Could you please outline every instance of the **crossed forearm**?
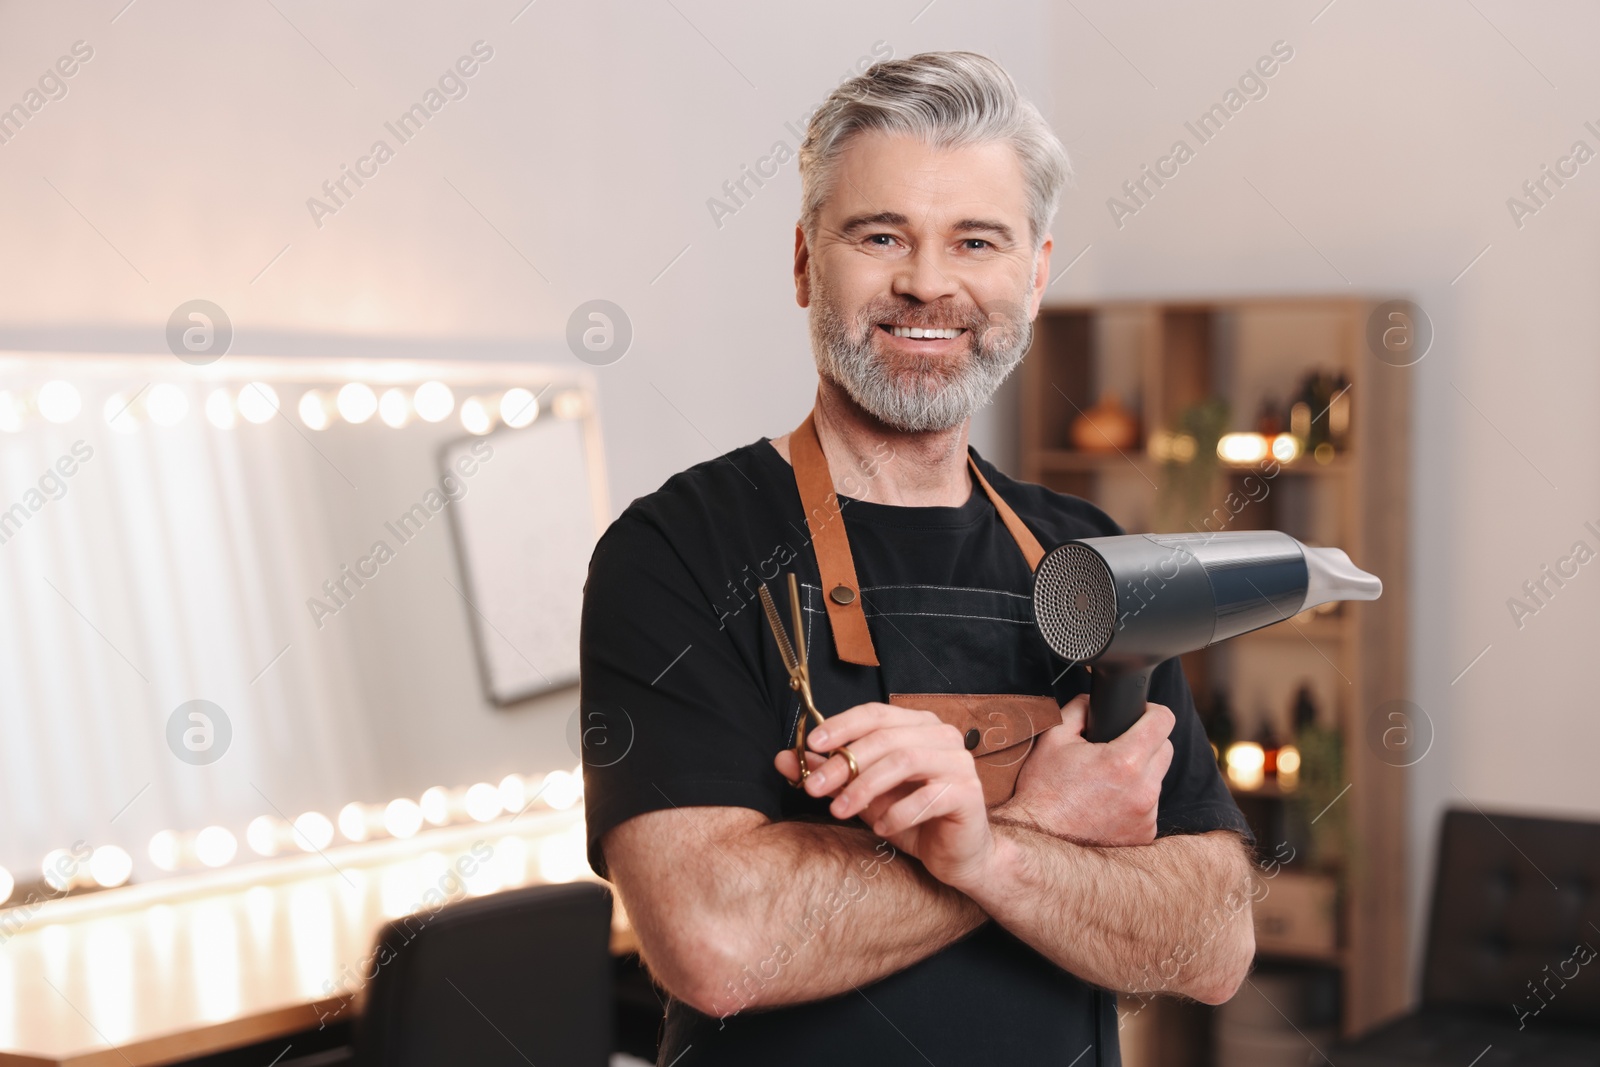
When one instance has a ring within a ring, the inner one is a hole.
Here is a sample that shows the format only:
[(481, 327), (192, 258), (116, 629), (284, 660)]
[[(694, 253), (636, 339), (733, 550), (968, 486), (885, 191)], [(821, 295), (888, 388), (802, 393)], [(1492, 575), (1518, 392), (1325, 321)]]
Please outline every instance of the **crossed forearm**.
[(968, 896), (932, 878), (918, 862), (856, 826), (789, 821), (765, 826), (737, 842), (723, 843), (741, 876), (708, 883), (702, 904), (717, 915), (722, 936), (708, 988), (701, 988), (701, 1010), (720, 1016), (828, 997), (877, 980), (931, 956), (992, 918), (1058, 965), (1085, 980), (1117, 991), (1179, 993), (1210, 1002), (1225, 1001), (1242, 978), (1255, 948), (1245, 892), (1249, 864), (1239, 839), (1229, 833), (1161, 838), (1147, 846), (1102, 849), (1077, 845), (1015, 823), (995, 824), (998, 874)]
[(1244, 977), (1254, 953), (1254, 938), (1248, 902), (1249, 862), (1240, 838), (1230, 832), (1165, 837), (1143, 846), (1100, 848), (1077, 845), (1015, 823), (994, 824), (997, 855), (993, 875), (968, 891), (987, 914), (1058, 965), (1089, 982), (1119, 991), (1179, 993), (1214, 1004), (1228, 999)]
[(969, 897), (931, 877), (920, 863), (858, 826), (788, 820), (768, 825), (722, 846), (738, 875), (706, 880), (700, 905), (717, 917), (711, 925), (719, 931), (719, 942), (698, 997), (700, 1010), (719, 1016), (824, 998), (869, 984), (922, 960), (976, 930), (988, 917)]

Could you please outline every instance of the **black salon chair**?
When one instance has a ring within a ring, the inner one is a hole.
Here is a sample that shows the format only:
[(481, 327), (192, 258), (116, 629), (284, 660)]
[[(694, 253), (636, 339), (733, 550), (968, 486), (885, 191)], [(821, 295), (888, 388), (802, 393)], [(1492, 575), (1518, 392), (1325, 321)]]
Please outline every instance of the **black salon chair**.
[(1356, 1041), (1328, 1050), (1328, 1058), (1339, 1067), (1536, 1067), (1600, 1066), (1600, 907), (1600, 823), (1486, 814), (1459, 808), (1446, 813), (1441, 835), (1419, 1010)]
[(376, 937), (370, 977), (353, 1034), (358, 1067), (436, 1067), (468, 1063), (478, 1067), (524, 1067), (528, 1064), (607, 1067), (614, 1038), (613, 971), (610, 949), (612, 898), (609, 889), (595, 882), (530, 886), (463, 901), (388, 923)]

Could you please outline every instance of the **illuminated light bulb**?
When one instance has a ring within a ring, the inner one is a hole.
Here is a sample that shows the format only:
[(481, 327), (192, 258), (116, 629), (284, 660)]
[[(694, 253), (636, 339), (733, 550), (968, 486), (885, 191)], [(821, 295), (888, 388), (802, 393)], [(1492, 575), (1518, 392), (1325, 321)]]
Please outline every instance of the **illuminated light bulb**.
[(1281, 790), (1295, 790), (1299, 783), (1299, 774), (1302, 764), (1302, 756), (1294, 745), (1285, 745), (1279, 749), (1276, 762), (1277, 780)]
[(1268, 453), (1268, 442), (1262, 434), (1251, 432), (1223, 434), (1217, 443), (1217, 456), (1224, 461), (1236, 464), (1246, 464), (1260, 462)]
[(391, 428), (399, 429), (406, 425), (410, 418), (411, 412), (410, 403), (404, 391), (398, 388), (390, 388), (383, 393), (378, 402), (378, 413), (381, 420)]
[(499, 782), (497, 790), (502, 808), (507, 812), (515, 813), (521, 811), (527, 803), (526, 786), (525, 782), (521, 775), (513, 773), (506, 776)]
[(371, 388), (363, 383), (352, 382), (342, 386), (337, 395), (336, 404), (339, 415), (351, 424), (363, 424), (376, 412), (378, 405), (376, 396)]
[(403, 839), (412, 837), (420, 830), (424, 819), (423, 809), (415, 802), (407, 798), (397, 798), (389, 803), (384, 810), (383, 823), (386, 830), (393, 837)]
[(237, 841), (233, 834), (222, 826), (210, 826), (201, 830), (195, 837), (194, 848), (196, 857), (205, 866), (215, 868), (223, 866), (232, 861), (237, 852)]
[(151, 387), (145, 397), (144, 406), (152, 421), (161, 426), (170, 427), (181, 421), (188, 412), (188, 399), (185, 393), (176, 385), (169, 383), (160, 383)]
[(430, 825), (441, 826), (447, 823), (450, 817), (448, 792), (442, 787), (436, 786), (425, 790), (420, 799), (420, 812)]
[(500, 418), (508, 427), (518, 429), (528, 426), (538, 417), (539, 409), (537, 399), (531, 391), (520, 387), (515, 387), (506, 391), (501, 398), (499, 408)]
[(126, 883), (131, 875), (133, 863), (132, 858), (126, 851), (116, 845), (104, 845), (93, 850), (89, 862), (89, 872), (94, 881), (101, 887), (112, 888)]
[(0, 904), (3, 904), (10, 899), (15, 887), (15, 879), (7, 869), (0, 867)]
[(355, 842), (365, 841), (369, 837), (365, 810), (359, 803), (352, 802), (344, 806), (338, 814), (337, 823), (339, 831), (347, 840)]
[(1150, 458), (1159, 462), (1165, 462), (1173, 458), (1173, 443), (1174, 435), (1168, 431), (1157, 431), (1151, 435), (1146, 444), (1146, 451)]
[(454, 409), (455, 402), (453, 392), (446, 384), (436, 381), (429, 381), (421, 385), (416, 389), (413, 400), (415, 410), (420, 418), (431, 423), (437, 423), (448, 417)]
[(20, 432), (22, 425), (22, 404), (8, 391), (0, 391), (0, 431), (11, 433)]
[(172, 830), (163, 830), (152, 836), (148, 848), (148, 854), (153, 864), (160, 870), (169, 872), (177, 869), (180, 859), (179, 839)]
[(1265, 753), (1261, 745), (1254, 742), (1237, 742), (1228, 747), (1225, 756), (1228, 778), (1241, 789), (1257, 789), (1264, 783)]
[(573, 806), (582, 795), (582, 780), (566, 771), (556, 770), (547, 775), (544, 789), (541, 795), (550, 806), (558, 810), (564, 810)]
[(248, 825), (246, 831), (246, 840), (251, 850), (261, 856), (268, 857), (276, 855), (279, 849), (279, 834), (277, 822), (271, 816), (263, 815), (252, 820)]
[(62, 380), (54, 380), (44, 384), (38, 391), (36, 402), (40, 415), (52, 423), (63, 424), (69, 422), (77, 416), (82, 406), (81, 399), (76, 389), (69, 382)]
[(297, 406), (297, 412), (303, 424), (308, 428), (315, 431), (323, 430), (329, 425), (330, 421), (326, 400), (320, 391), (313, 389), (303, 394)]
[(498, 817), (503, 811), (498, 790), (493, 786), (486, 783), (476, 783), (467, 790), (465, 798), (465, 807), (469, 817), (478, 822), (488, 822)]
[(305, 851), (321, 851), (331, 844), (334, 831), (333, 823), (325, 816), (318, 812), (308, 811), (294, 819), (295, 841)]
[(280, 404), (276, 391), (265, 382), (250, 382), (239, 391), (238, 408), (240, 414), (251, 423), (260, 424), (267, 422), (277, 414)]
[(1283, 463), (1290, 463), (1301, 455), (1301, 449), (1299, 439), (1288, 433), (1279, 433), (1271, 439), (1271, 452), (1274, 458)]
[(137, 429), (138, 424), (133, 412), (130, 398), (122, 394), (115, 394), (107, 399), (103, 407), (103, 416), (108, 426), (117, 432), (132, 433)]
[(569, 390), (557, 395), (552, 404), (552, 411), (557, 418), (564, 419), (570, 419), (577, 418), (584, 414), (586, 407), (585, 398), (581, 392), (574, 390)]
[(236, 423), (236, 411), (232, 398), (226, 389), (215, 389), (209, 396), (205, 406), (206, 417), (213, 426), (220, 429), (231, 429)]
[(58, 848), (47, 853), (42, 861), (41, 870), (44, 882), (51, 888), (59, 892), (65, 891), (71, 888), (73, 880), (61, 872), (63, 861), (70, 861), (71, 857), (67, 850)]
[(492, 428), (494, 419), (488, 407), (480, 397), (471, 397), (461, 405), (461, 421), (464, 428), (470, 433), (477, 435), (487, 434)]

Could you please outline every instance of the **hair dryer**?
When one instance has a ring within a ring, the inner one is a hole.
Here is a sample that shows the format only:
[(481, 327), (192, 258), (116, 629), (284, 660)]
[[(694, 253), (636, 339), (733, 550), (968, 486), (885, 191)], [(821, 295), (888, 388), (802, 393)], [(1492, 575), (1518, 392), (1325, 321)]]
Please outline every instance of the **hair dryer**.
[(1287, 619), (1303, 610), (1333, 601), (1378, 599), (1382, 581), (1356, 567), (1342, 549), (1310, 546), (1277, 531), (1230, 531), (1192, 534), (1141, 534), (1086, 538), (1065, 542), (1047, 553), (1034, 572), (1033, 597), (1036, 624), (1050, 648), (1063, 658), (1093, 665), (1086, 738), (1101, 743), (1121, 735), (1144, 713), (1152, 670), (1165, 660)]

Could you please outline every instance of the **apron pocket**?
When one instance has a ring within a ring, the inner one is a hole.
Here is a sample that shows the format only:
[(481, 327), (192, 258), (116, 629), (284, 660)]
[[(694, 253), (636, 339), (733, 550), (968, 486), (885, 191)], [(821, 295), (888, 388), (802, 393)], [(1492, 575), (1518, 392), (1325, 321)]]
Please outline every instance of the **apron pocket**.
[(962, 732), (967, 748), (973, 753), (986, 805), (992, 807), (1011, 798), (1024, 761), (1032, 749), (1034, 738), (1044, 730), (1061, 723), (1062, 710), (1053, 697), (1046, 695), (891, 693), (888, 702), (896, 706), (929, 711)]

